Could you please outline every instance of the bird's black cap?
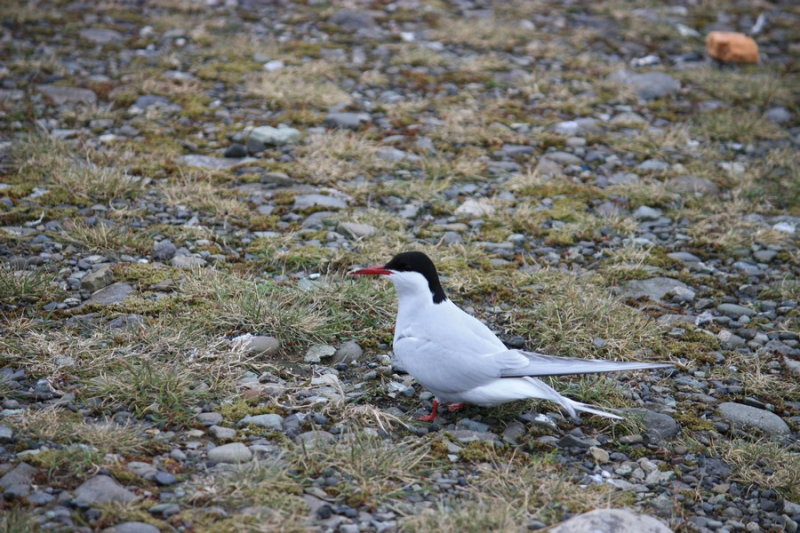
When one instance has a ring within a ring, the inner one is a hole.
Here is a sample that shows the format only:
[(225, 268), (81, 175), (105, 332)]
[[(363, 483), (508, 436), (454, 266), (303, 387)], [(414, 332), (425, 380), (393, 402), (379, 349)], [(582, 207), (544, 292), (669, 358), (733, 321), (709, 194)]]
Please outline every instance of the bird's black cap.
[(430, 290), (433, 296), (434, 303), (438, 304), (447, 299), (440, 282), (438, 274), (435, 266), (431, 259), (425, 254), (421, 252), (403, 252), (392, 258), (383, 268), (399, 272), (416, 272), (422, 274), (427, 281)]

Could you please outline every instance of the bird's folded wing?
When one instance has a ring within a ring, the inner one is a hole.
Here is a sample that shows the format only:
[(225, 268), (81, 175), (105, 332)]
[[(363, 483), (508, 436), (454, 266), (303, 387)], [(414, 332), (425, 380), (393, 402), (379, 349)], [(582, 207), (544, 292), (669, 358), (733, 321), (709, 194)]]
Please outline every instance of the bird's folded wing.
[(450, 393), (466, 391), (483, 386), (500, 377), (500, 367), (495, 360), (456, 349), (450, 344), (444, 344), (418, 337), (406, 336), (395, 340), (394, 351), (406, 371), (413, 376), (425, 387), (433, 391)]
[(508, 350), (487, 355), (487, 359), (492, 359), (500, 369), (500, 377), (542, 376), (554, 376), (576, 374), (599, 373), (647, 369), (667, 368), (674, 366), (669, 363), (655, 363), (623, 362), (570, 358), (560, 357), (518, 350)]

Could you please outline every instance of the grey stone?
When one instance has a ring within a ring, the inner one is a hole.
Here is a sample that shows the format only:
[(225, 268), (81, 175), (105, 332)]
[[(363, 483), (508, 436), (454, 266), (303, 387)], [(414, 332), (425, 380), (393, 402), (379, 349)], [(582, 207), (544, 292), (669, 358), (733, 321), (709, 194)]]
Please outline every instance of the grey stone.
[(549, 533), (672, 533), (671, 529), (653, 517), (646, 515), (637, 515), (627, 510), (617, 509), (598, 509), (574, 517), (552, 528)]
[(465, 429), (477, 432), (484, 433), (489, 431), (490, 427), (489, 425), (480, 422), (474, 421), (468, 418), (461, 418), (457, 424), (457, 428), (461, 429)]
[(367, 122), (372, 118), (368, 115), (363, 113), (340, 112), (336, 113), (327, 113), (324, 123), (327, 127), (334, 128), (339, 128), (357, 130), (363, 123)]
[(191, 167), (208, 169), (213, 170), (228, 170), (234, 167), (242, 165), (256, 163), (257, 159), (248, 157), (236, 159), (193, 154), (178, 157), (178, 163)]
[(745, 344), (745, 339), (727, 330), (723, 330), (718, 333), (718, 337), (721, 343), (721, 346), (723, 349), (730, 350), (734, 349)]
[(686, 263), (695, 263), (702, 262), (700, 258), (690, 253), (686, 252), (675, 252), (667, 254), (668, 258)]
[(304, 362), (309, 363), (317, 363), (321, 362), (321, 359), (330, 357), (335, 354), (336, 350), (333, 346), (325, 345), (312, 345), (308, 350), (304, 358)]
[(761, 262), (766, 263), (772, 261), (778, 254), (778, 252), (773, 250), (760, 250), (753, 253), (754, 258)]
[(553, 160), (545, 158), (541, 158), (535, 168), (535, 173), (543, 177), (559, 178), (565, 176), (563, 167)]
[(278, 146), (295, 142), (300, 139), (301, 135), (300, 131), (294, 128), (286, 127), (275, 128), (270, 126), (263, 126), (252, 129), (248, 138), (267, 146)]
[(721, 313), (728, 315), (732, 315), (738, 317), (744, 315), (748, 316), (752, 316), (756, 314), (755, 310), (740, 305), (728, 303), (724, 303), (717, 306), (717, 310)]
[(243, 145), (238, 143), (234, 143), (227, 147), (224, 153), (224, 157), (229, 158), (243, 158), (247, 156), (248, 152), (247, 148)]
[(85, 28), (80, 30), (79, 34), (81, 38), (98, 44), (107, 44), (121, 42), (124, 38), (122, 34), (114, 30), (102, 28)]
[(264, 184), (272, 185), (278, 187), (283, 187), (290, 186), (294, 184), (293, 180), (287, 174), (280, 172), (267, 172), (262, 174), (260, 178), (260, 182)]
[(330, 433), (326, 431), (310, 431), (299, 434), (295, 439), (296, 443), (304, 446), (307, 448), (312, 448), (317, 446), (329, 444), (335, 440), (334, 436)]
[(343, 208), (347, 206), (345, 201), (337, 197), (318, 194), (308, 194), (306, 195), (298, 195), (294, 197), (294, 209), (304, 209), (312, 207)]
[(619, 295), (623, 298), (630, 298), (637, 299), (645, 296), (654, 301), (659, 301), (667, 294), (672, 292), (675, 287), (680, 287), (684, 289), (692, 289), (682, 282), (671, 278), (663, 277), (657, 277), (644, 280), (638, 280), (630, 281), (618, 290)]
[(768, 120), (777, 124), (783, 124), (787, 122), (791, 121), (791, 113), (784, 107), (775, 107), (768, 110), (764, 113), (764, 117)]
[(693, 195), (697, 197), (701, 197), (709, 195), (712, 196), (719, 194), (719, 189), (717, 185), (709, 179), (701, 177), (689, 175), (683, 175), (669, 180), (665, 183), (665, 187), (672, 192), (683, 195)]
[(365, 11), (350, 9), (343, 9), (336, 12), (329, 20), (330, 23), (336, 25), (345, 30), (350, 31), (355, 31), (363, 29), (375, 29), (377, 25), (371, 14)]
[(665, 73), (657, 72), (652, 72), (640, 74), (622, 70), (611, 74), (608, 78), (612, 81), (630, 87), (641, 100), (651, 100), (672, 95), (678, 92), (681, 88), (681, 83)]
[(118, 282), (110, 285), (94, 293), (84, 304), (85, 305), (91, 304), (108, 305), (123, 302), (133, 290), (132, 286), (126, 283)]
[(37, 90), (57, 105), (74, 104), (80, 103), (94, 105), (97, 101), (97, 95), (92, 91), (88, 89), (69, 87), (46, 85), (38, 85)]
[(146, 110), (151, 107), (162, 108), (172, 105), (172, 101), (166, 97), (158, 95), (143, 95), (138, 97), (134, 103), (134, 106), (142, 110)]
[(663, 212), (659, 209), (654, 208), (647, 206), (640, 206), (633, 214), (634, 217), (639, 220), (646, 220), (644, 221), (656, 220), (662, 216)]
[(168, 239), (162, 239), (162, 240), (154, 244), (152, 251), (153, 258), (159, 261), (168, 261), (173, 258), (177, 250), (177, 246)]
[(260, 414), (262, 415), (249, 416), (251, 415), (246, 416), (237, 423), (237, 427), (244, 427), (248, 425), (253, 425), (269, 429), (280, 431), (282, 428), (283, 417), (276, 414)]
[(337, 227), (337, 232), (343, 235), (353, 238), (365, 238), (377, 232), (377, 228), (367, 224), (363, 224), (346, 222), (342, 222)]
[(155, 474), (154, 480), (157, 484), (161, 486), (167, 486), (174, 485), (178, 481), (176, 476), (168, 472), (160, 471)]
[(4, 425), (0, 425), (0, 443), (7, 443), (12, 441), (14, 433), (12, 427)]
[(748, 262), (744, 261), (736, 261), (732, 266), (736, 269), (743, 271), (746, 275), (754, 275), (756, 276), (761, 274), (761, 270), (758, 266)]
[(223, 421), (223, 415), (217, 412), (207, 412), (203, 413), (198, 413), (197, 418), (202, 424), (210, 426), (217, 425)]
[(555, 133), (571, 137), (578, 136), (584, 136), (588, 134), (603, 132), (599, 120), (592, 118), (579, 118), (579, 119), (568, 121), (564, 121), (556, 124), (551, 128)]
[(679, 434), (680, 428), (676, 421), (671, 416), (646, 409), (635, 408), (625, 410), (625, 412), (633, 414), (639, 417), (646, 428), (646, 433), (651, 443), (656, 443), (671, 440)]
[(359, 344), (353, 339), (342, 344), (336, 351), (333, 358), (333, 364), (344, 363), (348, 364), (360, 360), (363, 355), (363, 350)]
[(102, 530), (102, 533), (160, 533), (160, 529), (158, 527), (142, 522), (125, 522)]
[(616, 125), (641, 125), (646, 123), (647, 121), (644, 117), (637, 113), (633, 112), (624, 112), (615, 116), (611, 119), (610, 123)]
[(197, 268), (201, 268), (207, 266), (207, 262), (203, 259), (199, 257), (185, 256), (175, 256), (170, 261), (170, 265), (176, 268), (188, 269)]
[(107, 328), (112, 330), (117, 329), (130, 329), (142, 327), (145, 325), (143, 317), (137, 314), (128, 314), (113, 319), (106, 324)]
[(91, 505), (100, 503), (115, 502), (127, 503), (137, 498), (134, 494), (123, 487), (112, 478), (104, 475), (97, 475), (84, 482), (75, 491), (75, 499)]
[(469, 198), (455, 210), (455, 215), (459, 216), (474, 217), (480, 217), (486, 215), (492, 215), (496, 211), (495, 207), (491, 204), (489, 199), (484, 198), (476, 199)]
[(573, 154), (566, 152), (557, 151), (555, 152), (550, 152), (543, 155), (544, 158), (558, 163), (561, 165), (580, 165), (584, 162), (581, 158)]
[(20, 462), (11, 470), (6, 473), (0, 480), (0, 487), (4, 490), (17, 485), (30, 485), (37, 470), (36, 468), (24, 462)]
[(52, 495), (41, 491), (37, 491), (27, 496), (26, 500), (29, 504), (37, 506), (44, 506), (52, 502), (56, 498)]
[(571, 434), (567, 434), (558, 440), (558, 446), (565, 448), (571, 448), (575, 447), (588, 449), (597, 443), (596, 441), (588, 439), (583, 439), (575, 436)]
[(608, 177), (608, 185), (626, 185), (638, 183), (641, 180), (637, 174), (630, 172), (618, 172)]
[(252, 459), (253, 455), (252, 451), (247, 446), (242, 443), (237, 442), (216, 447), (208, 452), (208, 459), (211, 461), (221, 463), (233, 463), (231, 464), (248, 462)]
[(791, 431), (786, 422), (782, 420), (779, 416), (769, 411), (741, 404), (730, 402), (720, 404), (719, 409), (724, 418), (738, 428), (745, 430), (755, 428), (760, 430), (769, 435), (782, 435), (789, 434)]
[(155, 476), (158, 470), (152, 464), (144, 462), (136, 461), (132, 461), (126, 465), (127, 470), (135, 475), (147, 480), (152, 480)]
[(111, 270), (111, 266), (106, 264), (101, 266), (90, 272), (81, 280), (81, 287), (85, 290), (93, 293), (101, 289), (106, 287), (112, 283), (114, 279), (114, 275)]
[(268, 336), (253, 336), (246, 345), (245, 348), (249, 354), (254, 355), (269, 357), (276, 355), (280, 349), (280, 341), (274, 337)]
[(636, 168), (643, 171), (652, 172), (662, 172), (667, 170), (671, 167), (668, 163), (658, 160), (654, 159), (650, 159), (640, 163)]
[(384, 161), (390, 162), (394, 162), (401, 161), (407, 158), (407, 154), (403, 151), (396, 148), (390, 147), (380, 147), (376, 153), (376, 157)]
[(588, 449), (587, 453), (597, 462), (601, 464), (604, 464), (608, 462), (610, 457), (609, 452), (603, 449), (596, 446), (593, 446)]
[(449, 432), (455, 440), (462, 444), (467, 444), (471, 442), (486, 442), (493, 443), (501, 439), (497, 434), (490, 432), (485, 432), (463, 429), (457, 429), (457, 430)]
[(8, 500), (14, 500), (24, 498), (30, 495), (31, 490), (31, 486), (27, 484), (20, 484), (16, 485), (12, 485), (5, 489), (2, 494), (2, 497)]

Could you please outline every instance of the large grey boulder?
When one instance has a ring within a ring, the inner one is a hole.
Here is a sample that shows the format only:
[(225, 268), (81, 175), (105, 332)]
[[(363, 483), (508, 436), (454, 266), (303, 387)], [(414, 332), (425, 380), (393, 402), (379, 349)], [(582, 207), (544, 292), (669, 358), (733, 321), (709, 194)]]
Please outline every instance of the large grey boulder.
[(632, 89), (641, 100), (651, 100), (668, 96), (677, 93), (681, 88), (680, 82), (668, 75), (661, 72), (637, 73), (622, 70), (613, 73), (608, 77), (612, 81), (628, 87)]
[(97, 475), (87, 480), (75, 490), (75, 499), (90, 505), (101, 503), (116, 502), (127, 503), (135, 499), (136, 495), (123, 487), (111, 477), (103, 475)]
[(552, 528), (549, 533), (672, 533), (671, 529), (653, 517), (646, 515), (637, 515), (629, 511), (620, 509), (598, 509), (574, 517)]
[(769, 411), (741, 404), (730, 402), (720, 404), (719, 409), (723, 417), (737, 428), (742, 430), (753, 429), (758, 429), (771, 436), (789, 434), (791, 431), (786, 422), (777, 415)]

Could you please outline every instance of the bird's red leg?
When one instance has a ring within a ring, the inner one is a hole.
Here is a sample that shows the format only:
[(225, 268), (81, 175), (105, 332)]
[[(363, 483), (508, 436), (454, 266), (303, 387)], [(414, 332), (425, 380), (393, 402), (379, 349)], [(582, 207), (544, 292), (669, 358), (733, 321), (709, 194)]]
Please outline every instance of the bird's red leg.
[(435, 398), (433, 401), (433, 406), (432, 411), (429, 415), (418, 417), (418, 420), (426, 422), (431, 422), (435, 419), (439, 405), (439, 403)]
[(455, 412), (460, 410), (464, 408), (466, 404), (462, 403), (458, 403), (454, 404), (450, 404), (446, 406), (447, 410), (450, 412)]

